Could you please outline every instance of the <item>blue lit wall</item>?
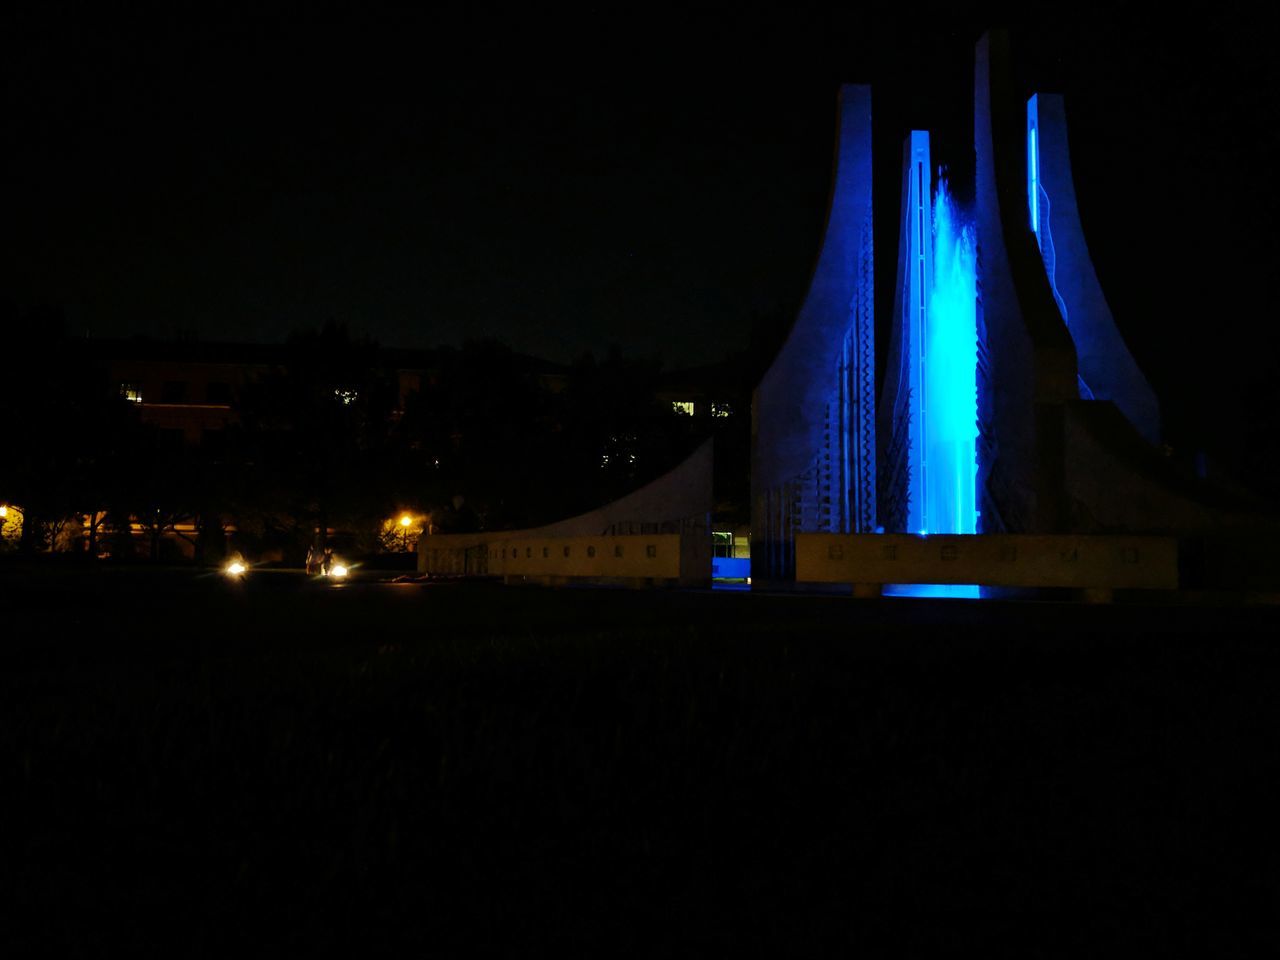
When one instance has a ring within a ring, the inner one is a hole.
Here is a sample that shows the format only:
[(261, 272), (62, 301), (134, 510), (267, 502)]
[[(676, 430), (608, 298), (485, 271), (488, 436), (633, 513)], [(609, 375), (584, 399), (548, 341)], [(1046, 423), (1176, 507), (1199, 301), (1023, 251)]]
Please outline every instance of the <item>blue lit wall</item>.
[(929, 296), (933, 274), (933, 214), (931, 202), (932, 170), (928, 131), (913, 131), (909, 139), (907, 190), (904, 231), (906, 270), (905, 294), (901, 322), (908, 328), (903, 339), (909, 353), (909, 426), (907, 532), (927, 533), (926, 505), (928, 501), (927, 462), (925, 455), (925, 400), (927, 393), (926, 354)]
[(1117, 328), (1091, 261), (1078, 211), (1067, 140), (1065, 109), (1061, 96), (1037, 93), (1027, 101), (1025, 126), (1027, 162), (1026, 174), (1029, 218), (1057, 310), (1075, 345), (1078, 365), (1077, 392), (1082, 399), (1113, 401), (1139, 433), (1153, 444), (1160, 441), (1159, 405), (1151, 388), (1135, 362)]
[(836, 163), (826, 231), (806, 297), (778, 354), (758, 384), (753, 398), (751, 551), (753, 587), (794, 581), (796, 533), (871, 533), (876, 527), (876, 464), (874, 294), (874, 231), (872, 201), (872, 102), (870, 86), (842, 86), (839, 98)]
[[(1035, 235), (1051, 290), (1060, 314), (1070, 330), (1071, 326), (1070, 311), (1058, 288), (1057, 277), (1057, 252), (1054, 244), (1052, 228), (1052, 203), (1041, 176), (1041, 153), (1037, 95), (1033, 95), (1028, 102), (1027, 123), (1028, 162), (1027, 166), (1028, 196), (1031, 227)], [(1083, 372), (1077, 372), (1077, 385), (1080, 397), (1087, 399), (1096, 399), (1085, 380)]]

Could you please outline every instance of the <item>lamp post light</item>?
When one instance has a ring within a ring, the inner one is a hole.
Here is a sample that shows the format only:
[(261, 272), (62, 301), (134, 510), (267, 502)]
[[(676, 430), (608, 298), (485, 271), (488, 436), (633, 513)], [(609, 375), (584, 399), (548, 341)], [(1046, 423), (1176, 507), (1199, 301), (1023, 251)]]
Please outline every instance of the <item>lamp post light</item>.
[(409, 528), (412, 522), (411, 517), (407, 514), (403, 514), (400, 519), (400, 524), (402, 528), (402, 540), (404, 552), (408, 552), (407, 537)]

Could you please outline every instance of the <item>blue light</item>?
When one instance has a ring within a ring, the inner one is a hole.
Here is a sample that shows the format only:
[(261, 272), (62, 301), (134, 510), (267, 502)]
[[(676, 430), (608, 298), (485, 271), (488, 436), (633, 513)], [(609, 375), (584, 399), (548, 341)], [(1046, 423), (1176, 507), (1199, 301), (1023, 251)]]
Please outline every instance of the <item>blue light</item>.
[(976, 585), (944, 584), (892, 584), (884, 586), (883, 595), (895, 597), (924, 598), (980, 599), (980, 587)]
[[(1032, 230), (1038, 237), (1040, 231), (1039, 206), (1039, 163), (1037, 143), (1037, 132), (1035, 126), (1030, 125), (1028, 135), (1028, 198)], [(1030, 108), (1034, 111), (1034, 103)]]
[(924, 510), (925, 530), (930, 533), (976, 534), (977, 415), (976, 246), (972, 228), (960, 223), (945, 180), (940, 178), (934, 198), (934, 276), (929, 299), (925, 399), (923, 415), (923, 457), (928, 466)]

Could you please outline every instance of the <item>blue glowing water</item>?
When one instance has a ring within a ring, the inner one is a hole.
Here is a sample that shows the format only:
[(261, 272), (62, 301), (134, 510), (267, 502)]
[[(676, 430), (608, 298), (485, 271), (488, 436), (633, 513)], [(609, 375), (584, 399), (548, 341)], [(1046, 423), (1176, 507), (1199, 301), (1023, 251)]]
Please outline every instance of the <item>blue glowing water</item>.
[(883, 592), (884, 596), (902, 597), (931, 598), (980, 599), (980, 588), (976, 585), (950, 584), (891, 584), (884, 587)]
[[(925, 329), (920, 348), (921, 384), (918, 429), (911, 434), (911, 469), (921, 481), (912, 485), (923, 501), (911, 514), (918, 534), (973, 534), (977, 532), (976, 478), (977, 398), (976, 248), (973, 227), (962, 223), (945, 179), (939, 178), (932, 206), (933, 274), (927, 296)], [(885, 593), (892, 596), (976, 598), (981, 594), (977, 585), (901, 584), (886, 586)]]
[(925, 476), (924, 533), (973, 534), (977, 531), (976, 486), (977, 397), (976, 248), (972, 227), (961, 223), (944, 179), (939, 181), (934, 200), (934, 276), (929, 298), (922, 441)]

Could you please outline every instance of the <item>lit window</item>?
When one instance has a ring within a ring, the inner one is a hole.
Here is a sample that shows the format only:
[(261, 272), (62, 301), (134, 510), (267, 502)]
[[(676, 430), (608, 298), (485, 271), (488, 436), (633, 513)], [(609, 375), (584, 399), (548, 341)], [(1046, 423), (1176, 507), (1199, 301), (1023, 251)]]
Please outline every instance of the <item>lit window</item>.
[(673, 412), (680, 415), (694, 416), (694, 403), (690, 401), (672, 401), (672, 408)]
[(334, 389), (334, 395), (336, 399), (345, 406), (353, 404), (358, 398), (358, 391), (350, 389)]
[(726, 418), (732, 416), (733, 412), (731, 405), (724, 403), (715, 403), (714, 401), (711, 405), (711, 414), (713, 417)]
[(713, 541), (713, 556), (721, 558), (732, 558), (734, 555), (734, 536), (732, 532), (727, 532), (713, 531), (712, 535)]
[(120, 395), (129, 402), (142, 403), (143, 399), (140, 385), (136, 383), (122, 383), (120, 386)]

